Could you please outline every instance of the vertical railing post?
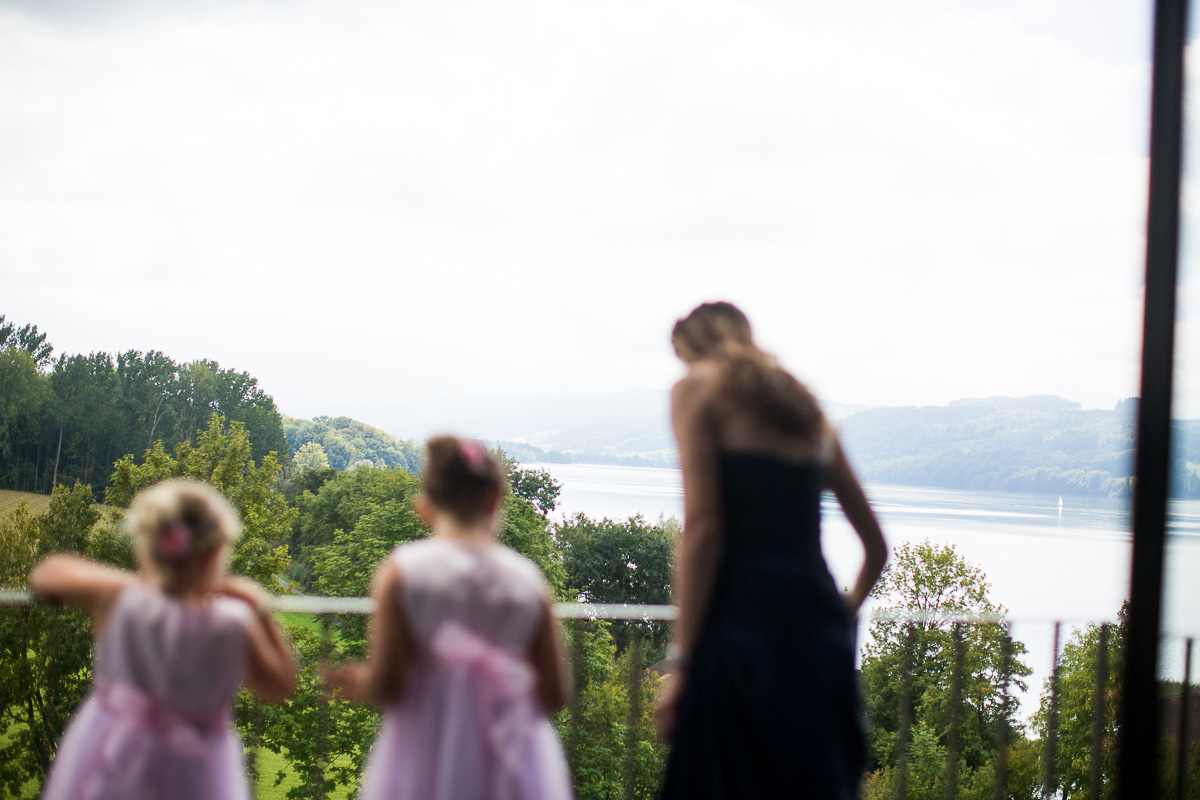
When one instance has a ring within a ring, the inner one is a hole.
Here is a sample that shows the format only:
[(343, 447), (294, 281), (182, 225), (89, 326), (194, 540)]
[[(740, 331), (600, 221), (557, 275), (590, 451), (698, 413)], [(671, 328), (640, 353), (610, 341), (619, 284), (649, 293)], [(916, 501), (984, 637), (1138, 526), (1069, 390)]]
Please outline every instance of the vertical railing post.
[(1106, 698), (1108, 674), (1108, 646), (1109, 624), (1102, 624), (1099, 629), (1095, 670), (1095, 681), (1092, 705), (1092, 720), (1089, 787), (1088, 800), (1100, 800), (1103, 774), (1104, 732), (1107, 727), (1107, 707)]
[(1049, 679), (1050, 687), (1050, 699), (1046, 724), (1047, 724), (1042, 797), (1046, 800), (1052, 800), (1056, 792), (1057, 727), (1059, 686), (1058, 676), (1061, 621), (1056, 621), (1054, 625), (1052, 660), (1052, 668)]
[(643, 632), (640, 626), (634, 624), (632, 639), (628, 656), (630, 668), (628, 684), (628, 693), (629, 703), (624, 746), (623, 795), (626, 800), (632, 800), (635, 794), (637, 771), (637, 752), (641, 714), (641, 685), (643, 669)]
[(41, 754), (43, 766), (48, 767), (55, 755), (56, 742), (53, 733), (58, 714), (58, 695), (61, 683), (59, 672), (61, 659), (58, 652), (61, 641), (61, 607), (47, 607), (43, 609), (34, 609), (32, 613), (40, 613), (45, 621), (45, 670), (43, 677), (46, 690), (46, 694), (42, 709)]
[(256, 796), (260, 777), (259, 770), (259, 753), (262, 736), (262, 706), (255, 696), (250, 695), (250, 707), (249, 718), (250, 740), (247, 744), (245, 758), (248, 782)]
[(1182, 800), (1186, 795), (1187, 772), (1189, 747), (1188, 735), (1189, 731), (1188, 717), (1189, 713), (1191, 670), (1193, 639), (1189, 637), (1185, 642), (1184, 669), (1180, 697), (1180, 712), (1178, 730), (1178, 747), (1176, 795), (1177, 800)]
[(1009, 700), (1010, 702), (1009, 686), (1011, 675), (1012, 642), (1010, 623), (1005, 623), (1003, 627), (1001, 670), (1001, 695), (1000, 716), (997, 726), (997, 747), (995, 761), (995, 800), (1004, 800), (1007, 796), (1006, 786), (1007, 780), (1007, 763)]
[(963, 686), (963, 675), (965, 655), (965, 639), (963, 622), (954, 624), (953, 635), (954, 658), (951, 678), (951, 698), (947, 758), (946, 800), (956, 800), (958, 791), (958, 767), (961, 731), (961, 713)]
[(1121, 708), (1118, 800), (1141, 800), (1158, 796), (1158, 659), (1170, 471), (1171, 414), (1174, 358), (1183, 146), (1184, 90), (1188, 0), (1155, 0), (1149, 155), (1149, 181), (1143, 326), (1132, 517), (1133, 543)]
[(900, 715), (898, 736), (896, 745), (897, 765), (896, 789), (895, 800), (905, 800), (907, 793), (907, 779), (912, 711), (913, 654), (917, 626), (910, 622), (907, 627), (903, 660), (902, 688), (900, 702)]
[(577, 619), (572, 622), (571, 652), (572, 690), (569, 703), (570, 713), (570, 725), (568, 733), (568, 759), (573, 778), (578, 772), (580, 762), (579, 749), (580, 715), (582, 711), (582, 694), (584, 689), (583, 656), (584, 637), (583, 632), (583, 621)]
[[(318, 695), (316, 738), (314, 750), (316, 772), (313, 796), (319, 800), (326, 800), (330, 793), (327, 769), (329, 749), (330, 702), (327, 694), (321, 691)], [(319, 664), (328, 663), (332, 650), (332, 636), (330, 614), (323, 613), (318, 615), (320, 623)]]

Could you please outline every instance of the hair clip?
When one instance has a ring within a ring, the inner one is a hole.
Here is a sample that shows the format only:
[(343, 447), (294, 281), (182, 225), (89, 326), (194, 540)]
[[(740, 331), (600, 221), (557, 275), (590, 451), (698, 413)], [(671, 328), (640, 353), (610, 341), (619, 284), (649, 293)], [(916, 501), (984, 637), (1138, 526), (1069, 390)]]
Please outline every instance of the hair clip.
[(469, 472), (473, 474), (480, 474), (485, 470), (487, 455), (481, 444), (474, 440), (460, 440), (458, 449), (460, 454), (467, 466)]
[(158, 531), (155, 542), (155, 550), (157, 554), (170, 558), (176, 558), (185, 554), (188, 546), (188, 531), (184, 526), (178, 523), (172, 523), (165, 526)]

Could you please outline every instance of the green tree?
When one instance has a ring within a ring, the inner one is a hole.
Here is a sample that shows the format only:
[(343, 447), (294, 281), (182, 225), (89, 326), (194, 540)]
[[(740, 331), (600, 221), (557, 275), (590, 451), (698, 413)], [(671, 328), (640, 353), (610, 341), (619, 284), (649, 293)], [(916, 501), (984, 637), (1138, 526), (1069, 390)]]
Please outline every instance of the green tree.
[(34, 357), (24, 350), (11, 346), (0, 350), (0, 466), (0, 485), (20, 487), (25, 476), (24, 457), (19, 458), (18, 454), (40, 438), (43, 409), (49, 399), (48, 381), (39, 371)]
[(550, 524), (531, 502), (510, 493), (503, 502), (502, 519), (498, 540), (536, 563), (545, 577), (553, 598), (562, 599), (566, 596), (566, 573), (563, 566), (562, 555), (553, 536)]
[[(671, 603), (669, 586), (673, 567), (674, 543), (672, 520), (662, 520), (651, 526), (640, 514), (623, 521), (594, 520), (578, 512), (554, 528), (554, 535), (563, 553), (563, 561), (572, 598), (585, 602), (604, 603), (664, 604)], [(648, 635), (646, 658), (657, 661), (670, 631), (665, 623), (614, 622), (613, 633), (620, 651), (624, 651), (636, 628)]]
[(329, 461), (323, 447), (318, 442), (310, 442), (301, 446), (292, 457), (292, 462), (295, 467), (302, 470), (307, 469), (329, 469)]
[(4, 315), (0, 314), (0, 351), (10, 348), (15, 348), (30, 355), (39, 370), (44, 369), (50, 365), (52, 359), (53, 347), (47, 340), (47, 334), (39, 333), (36, 325), (27, 324), (18, 329), (14, 322), (7, 322)]
[(633, 647), (618, 657), (609, 622), (574, 621), (567, 626), (577, 695), (555, 721), (571, 764), (576, 797), (580, 800), (597, 800), (625, 797), (627, 786), (635, 799), (655, 797), (665, 766), (667, 748), (654, 731), (652, 712), (661, 680), (643, 666), (643, 660)]
[[(309, 470), (292, 480), (299, 485), (311, 475), (314, 481), (300, 488), (295, 500), (299, 514), (288, 541), (293, 558), (292, 579), (306, 591), (319, 591), (320, 576), (314, 573), (315, 549), (333, 544), (339, 536), (352, 538), (355, 528), (362, 517), (387, 504), (410, 505), (420, 492), (420, 477), (401, 469), (375, 469), (371, 468), (342, 472)], [(380, 558), (388, 552), (384, 550), (377, 554)], [(342, 588), (330, 593), (342, 594)]]
[[(322, 595), (360, 597), (369, 595), (371, 579), (377, 567), (398, 544), (427, 536), (430, 532), (416, 514), (410, 499), (402, 497), (370, 506), (350, 531), (335, 530), (330, 544), (314, 548), (313, 562), (316, 591)], [(337, 619), (337, 630), (346, 656), (360, 659), (365, 656), (366, 618), (362, 616), (348, 616)]]
[(398, 467), (411, 472), (419, 472), (421, 465), (421, 448), (410, 440), (399, 440), (381, 430), (347, 417), (318, 416), (311, 421), (287, 417), (283, 418), (283, 427), (291, 452), (295, 453), (307, 443), (321, 444), (333, 468), (346, 469), (355, 462), (366, 460), (375, 465)]
[(142, 463), (138, 465), (130, 455), (123, 456), (116, 464), (106, 496), (107, 504), (125, 509), (138, 491), (168, 478), (188, 477), (207, 482), (223, 493), (238, 510), (242, 518), (243, 532), (234, 549), (231, 564), (232, 571), (251, 577), (269, 587), (276, 586), (276, 577), (284, 573), (290, 561), (286, 543), (296, 513), (275, 490), (274, 483), (280, 468), (274, 454), (270, 452), (258, 465), (251, 456), (251, 443), (242, 422), (230, 422), (227, 427), (224, 418), (213, 414), (207, 428), (200, 433), (195, 446), (185, 441), (176, 446), (173, 454), (166, 453), (160, 441), (144, 453)]
[[(41, 784), (55, 753), (62, 734), (90, 684), (91, 644), (89, 618), (80, 611), (63, 611), (40, 605), (8, 608), (0, 614), (0, 744), (0, 783), (10, 795), (21, 796), (21, 787), (30, 781)], [(101, 516), (89, 488), (79, 483), (72, 488), (56, 487), (46, 513), (34, 516), (23, 503), (0, 522), (0, 546), (6, 556), (0, 560), (0, 585), (22, 585), (33, 565), (53, 552), (73, 552), (94, 557), (92, 529)]]
[[(982, 570), (959, 556), (952, 545), (940, 546), (927, 542), (900, 545), (872, 594), (884, 607), (901, 615), (918, 615), (916, 623), (887, 618), (872, 623), (861, 664), (868, 724), (869, 766), (873, 771), (897, 765), (903, 675), (911, 681), (912, 730), (934, 731), (939, 746), (947, 747), (953, 701), (952, 676), (957, 650), (952, 615), (973, 613), (1004, 614), (1004, 608), (989, 601), (989, 585)], [(964, 767), (963, 776), (989, 765), (994, 757), (999, 726), (1005, 722), (1012, 745), (1023, 739), (1015, 715), (1015, 704), (1004, 700), (1003, 650), (1006, 632), (1001, 624), (969, 624), (958, 629), (963, 639), (963, 659), (959, 751)], [(1027, 651), (1021, 642), (1012, 641), (1009, 673), (1012, 681), (1011, 693), (1026, 686), (1022, 679), (1031, 673), (1020, 657)]]
[(561, 483), (552, 477), (549, 472), (543, 469), (522, 468), (519, 463), (509, 460), (502, 451), (497, 451), (505, 464), (508, 483), (513, 494), (527, 501), (544, 517), (556, 508), (561, 490)]
[[(379, 712), (349, 702), (327, 698), (319, 673), (320, 663), (340, 659), (344, 654), (340, 640), (336, 635), (322, 634), (319, 624), (296, 622), (285, 626), (294, 643), (301, 667), (295, 693), (283, 703), (275, 706), (257, 704), (246, 691), (239, 695), (237, 715), (244, 742), (279, 754), (287, 765), (275, 774), (266, 776), (278, 786), (289, 776), (298, 780), (286, 793), (288, 800), (326, 800), (336, 791), (356, 788), (379, 723)], [(259, 772), (256, 758), (254, 773)]]
[[(1122, 606), (1119, 623), (1104, 628), (1105, 680), (1099, 697), (1095, 696), (1101, 645), (1101, 625), (1091, 624), (1074, 632), (1063, 647), (1058, 666), (1058, 682), (1055, 775), (1064, 800), (1088, 797), (1091, 772), (1092, 735), (1098, 699), (1100, 712), (1101, 770), (1101, 798), (1114, 797), (1117, 754), (1117, 720), (1126, 628), (1126, 607)], [(1050, 683), (1048, 679), (1043, 690), (1040, 705), (1032, 720), (1033, 726), (1044, 741), (1049, 733), (1050, 713)]]

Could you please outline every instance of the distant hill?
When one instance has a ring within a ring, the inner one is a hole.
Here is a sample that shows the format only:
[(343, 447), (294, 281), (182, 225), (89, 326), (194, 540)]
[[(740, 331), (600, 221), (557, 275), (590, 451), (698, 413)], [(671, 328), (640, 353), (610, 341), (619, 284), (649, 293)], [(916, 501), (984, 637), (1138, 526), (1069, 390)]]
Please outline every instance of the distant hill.
[[(863, 481), (950, 488), (1121, 497), (1130, 495), (1136, 400), (1123, 400), (1110, 410), (1083, 410), (1079, 403), (1052, 396), (967, 398), (942, 406), (868, 407), (826, 403), (827, 414), (838, 423), (847, 453)], [(502, 448), (514, 459), (525, 462), (609, 464), (656, 467), (677, 467), (677, 455), (669, 424), (666, 392), (637, 391), (577, 398), (545, 398), (448, 404), (441, 417), (431, 405), (405, 423), (397, 420), (398, 408), (389, 409), (387, 426), (393, 430), (417, 431), (421, 439), (430, 431), (449, 430), (477, 437)], [(1176, 422), (1172, 490), (1179, 496), (1200, 497), (1200, 421)], [(344, 417), (319, 417), (312, 423), (287, 419), (284, 424), (293, 449), (316, 434), (307, 433), (317, 421), (342, 432), (332, 438), (347, 436), (352, 424), (397, 442), (382, 431)], [(400, 440), (415, 452), (419, 445)]]
[[(1079, 404), (1050, 395), (1020, 398), (1000, 397), (958, 400), (946, 406), (875, 408), (857, 412), (840, 424), (844, 446), (861, 479), (872, 482), (952, 488), (1121, 497), (1131, 494), (1135, 431), (1136, 399), (1121, 401), (1113, 410), (1083, 410)], [(1176, 422), (1173, 475), (1175, 494), (1200, 497), (1200, 481), (1195, 474), (1200, 455), (1196, 448), (1200, 429), (1195, 422)]]
[(310, 420), (298, 419), (284, 416), (283, 427), (293, 457), (304, 444), (315, 443), (321, 446), (331, 468), (342, 470), (364, 463), (380, 467), (401, 467), (411, 472), (419, 469), (421, 458), (421, 447), (410, 440), (399, 440), (384, 431), (348, 417), (332, 417), (320, 416)]

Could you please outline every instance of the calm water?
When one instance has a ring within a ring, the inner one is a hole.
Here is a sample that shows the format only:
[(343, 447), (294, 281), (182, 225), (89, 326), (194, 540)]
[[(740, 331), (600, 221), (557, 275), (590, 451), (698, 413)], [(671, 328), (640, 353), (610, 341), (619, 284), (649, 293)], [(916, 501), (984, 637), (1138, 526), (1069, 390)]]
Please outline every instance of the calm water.
[[(1026, 662), (1036, 670), (1029, 687), (1037, 691), (1051, 661), (1053, 620), (1062, 620), (1070, 626), (1094, 620), (1114, 620), (1128, 591), (1130, 555), (1130, 516), (1127, 502), (1095, 498), (1062, 497), (1036, 495), (932, 489), (876, 484), (865, 487), (891, 546), (928, 539), (937, 544), (953, 544), (960, 554), (983, 569), (991, 586), (991, 599), (1007, 608), (1014, 622), (1013, 634), (1031, 649)], [(623, 519), (638, 513), (653, 521), (661, 515), (682, 517), (682, 487), (678, 470), (588, 465), (530, 465), (548, 470), (563, 486), (558, 514), (586, 513), (590, 516)], [(1164, 673), (1172, 676), (1182, 672), (1182, 646), (1177, 635), (1200, 636), (1200, 501), (1180, 501), (1173, 505), (1164, 626), (1171, 635), (1164, 644)], [(823, 549), (834, 577), (842, 586), (852, 583), (861, 562), (862, 548), (835, 501), (828, 494), (823, 505)]]

